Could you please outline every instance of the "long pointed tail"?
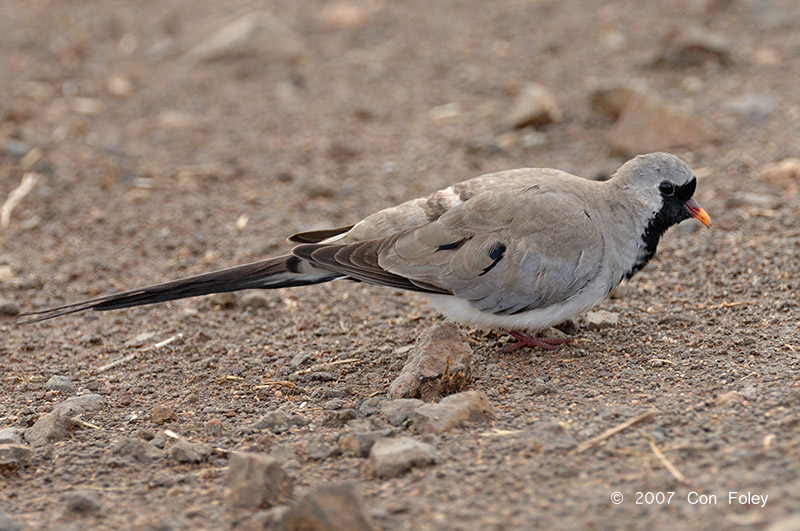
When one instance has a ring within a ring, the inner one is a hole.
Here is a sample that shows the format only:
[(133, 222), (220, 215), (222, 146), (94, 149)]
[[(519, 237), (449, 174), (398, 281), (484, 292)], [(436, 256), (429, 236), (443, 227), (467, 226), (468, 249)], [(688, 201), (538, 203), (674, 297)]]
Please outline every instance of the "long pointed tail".
[(316, 284), (342, 278), (341, 274), (316, 267), (292, 255), (286, 255), (261, 261), (140, 288), (56, 307), (22, 314), (22, 316), (37, 316), (19, 323), (24, 324), (42, 321), (63, 315), (89, 310), (102, 311), (152, 304), (201, 295), (251, 289), (269, 289)]

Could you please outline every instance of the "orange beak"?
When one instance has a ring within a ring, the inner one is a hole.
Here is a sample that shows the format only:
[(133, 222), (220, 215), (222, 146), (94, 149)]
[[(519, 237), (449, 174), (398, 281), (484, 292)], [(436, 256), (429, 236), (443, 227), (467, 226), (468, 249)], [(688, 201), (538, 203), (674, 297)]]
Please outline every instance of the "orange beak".
[(712, 223), (710, 217), (705, 210), (701, 207), (699, 203), (693, 199), (690, 199), (684, 204), (691, 215), (693, 217), (699, 221), (708, 228), (711, 229)]

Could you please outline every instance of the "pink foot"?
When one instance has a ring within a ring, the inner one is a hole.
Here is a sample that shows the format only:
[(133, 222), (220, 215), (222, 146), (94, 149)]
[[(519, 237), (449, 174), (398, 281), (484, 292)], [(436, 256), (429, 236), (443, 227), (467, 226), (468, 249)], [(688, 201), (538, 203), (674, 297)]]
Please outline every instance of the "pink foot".
[(557, 346), (563, 344), (571, 342), (574, 339), (567, 337), (553, 338), (541, 337), (537, 337), (515, 331), (508, 332), (517, 342), (508, 344), (504, 349), (507, 353), (525, 347), (537, 347), (546, 350), (555, 350)]

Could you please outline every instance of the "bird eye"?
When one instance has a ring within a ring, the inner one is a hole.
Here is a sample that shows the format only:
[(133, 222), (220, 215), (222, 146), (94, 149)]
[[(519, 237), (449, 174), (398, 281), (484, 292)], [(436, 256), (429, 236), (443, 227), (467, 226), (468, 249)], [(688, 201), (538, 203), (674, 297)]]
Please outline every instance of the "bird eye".
[(662, 195), (667, 196), (672, 196), (675, 191), (675, 186), (671, 183), (666, 181), (659, 184), (659, 189)]

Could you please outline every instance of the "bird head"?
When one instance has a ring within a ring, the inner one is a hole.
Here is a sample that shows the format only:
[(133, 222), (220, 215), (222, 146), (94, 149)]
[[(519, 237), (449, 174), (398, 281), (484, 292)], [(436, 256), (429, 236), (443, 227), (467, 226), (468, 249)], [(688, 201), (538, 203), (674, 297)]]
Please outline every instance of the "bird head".
[(711, 228), (711, 218), (693, 197), (696, 188), (697, 180), (690, 166), (676, 156), (667, 153), (657, 152), (638, 156), (626, 163), (615, 173), (614, 177), (636, 201), (645, 205), (651, 214), (650, 221), (659, 235), (671, 226), (690, 218), (695, 218), (707, 227)]

